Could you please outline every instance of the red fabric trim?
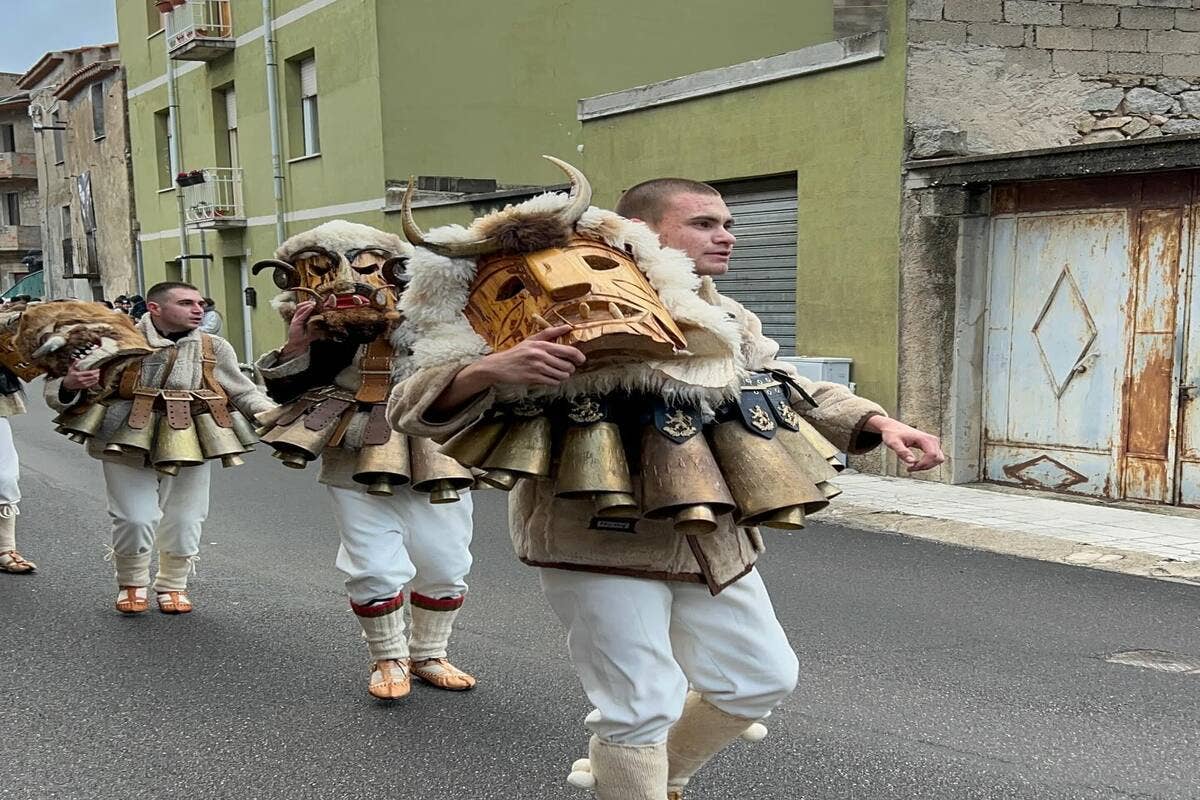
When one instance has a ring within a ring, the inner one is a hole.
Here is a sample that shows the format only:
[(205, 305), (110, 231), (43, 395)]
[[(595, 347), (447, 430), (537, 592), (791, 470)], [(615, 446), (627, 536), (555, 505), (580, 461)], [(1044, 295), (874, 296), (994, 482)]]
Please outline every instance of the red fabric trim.
[(386, 600), (367, 603), (362, 605), (350, 602), (352, 610), (357, 616), (370, 618), (383, 616), (397, 610), (403, 606), (404, 600), (403, 591), (394, 597)]
[(413, 606), (426, 610), (435, 611), (451, 611), (460, 608), (463, 604), (465, 600), (465, 594), (454, 597), (444, 598), (431, 598), (412, 591), (411, 596), (411, 602)]

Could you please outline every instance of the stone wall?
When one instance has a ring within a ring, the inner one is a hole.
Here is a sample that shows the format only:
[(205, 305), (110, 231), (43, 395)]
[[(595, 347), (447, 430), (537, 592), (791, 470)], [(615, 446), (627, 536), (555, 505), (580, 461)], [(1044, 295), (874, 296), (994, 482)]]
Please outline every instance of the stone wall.
[(1078, 143), (1200, 132), (1200, 0), (909, 0), (909, 88), (908, 107), (910, 154), (915, 158), (1005, 152)]

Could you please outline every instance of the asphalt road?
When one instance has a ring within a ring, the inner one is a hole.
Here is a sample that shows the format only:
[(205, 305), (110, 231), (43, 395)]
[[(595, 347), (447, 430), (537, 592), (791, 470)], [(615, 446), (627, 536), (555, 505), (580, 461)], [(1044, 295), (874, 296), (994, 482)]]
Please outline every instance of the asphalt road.
[[(14, 421), (26, 495), (18, 531), (22, 551), (42, 566), (36, 577), (0, 575), (0, 798), (289, 798), (419, 798), (423, 800), (589, 797), (564, 783), (568, 765), (587, 749), (582, 719), (589, 710), (564, 655), (564, 635), (539, 594), (536, 572), (515, 562), (507, 540), (503, 494), (478, 495), (471, 595), (455, 635), (454, 659), (481, 679), (477, 691), (453, 695), (418, 686), (406, 701), (387, 708), (365, 694), (367, 658), (332, 565), (336, 542), (327, 501), (314, 473), (283, 470), (261, 447), (243, 468), (216, 471), (213, 508), (192, 593), (199, 609), (193, 615), (124, 617), (114, 612), (110, 566), (101, 561), (108, 528), (99, 468), (52, 429), (37, 397), (31, 413)], [(755, 746), (739, 742), (710, 765), (693, 784), (688, 800), (744, 798), (950, 799), (1200, 798), (1200, 677), (1105, 663), (1108, 653), (1137, 647), (1200, 656), (1200, 591), (1195, 587), (1029, 561), (851, 529), (816, 525), (794, 536), (770, 531), (762, 570), (802, 664), (801, 687), (769, 721), (770, 737)]]

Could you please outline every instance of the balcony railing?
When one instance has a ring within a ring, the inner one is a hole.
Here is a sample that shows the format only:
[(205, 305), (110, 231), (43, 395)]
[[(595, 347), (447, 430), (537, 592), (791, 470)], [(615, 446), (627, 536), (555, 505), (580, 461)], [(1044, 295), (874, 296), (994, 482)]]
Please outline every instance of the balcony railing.
[(242, 187), (242, 168), (209, 168), (200, 171), (200, 180), (193, 174), (188, 185), (183, 185), (184, 200), (187, 223), (198, 228), (219, 228), (244, 227), (246, 223)]
[(0, 154), (0, 180), (7, 179), (18, 179), (37, 180), (36, 156), (32, 153), (5, 152)]
[(168, 51), (171, 58), (176, 60), (211, 61), (231, 51), (235, 47), (230, 0), (187, 0), (170, 11), (172, 34), (168, 41)]

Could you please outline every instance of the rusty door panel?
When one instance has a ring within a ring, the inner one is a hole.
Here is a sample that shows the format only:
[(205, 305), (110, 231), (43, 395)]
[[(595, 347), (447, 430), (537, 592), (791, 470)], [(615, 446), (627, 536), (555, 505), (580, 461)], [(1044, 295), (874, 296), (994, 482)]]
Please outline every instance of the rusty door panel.
[(1200, 262), (1200, 171), (1083, 179), (997, 186), (993, 194), (993, 222), (985, 376), (984, 478), (1065, 492), (1200, 506), (1200, 279), (1195, 273)]
[(1200, 385), (1200, 315), (1200, 277), (1196, 274), (1200, 265), (1200, 208), (1197, 204), (1200, 194), (1196, 194), (1189, 212), (1189, 236), (1185, 239), (1188, 264), (1184, 309), (1178, 327), (1183, 356), (1177, 379), (1179, 388), (1176, 395), (1178, 427), (1177, 446), (1177, 485), (1175, 502), (1183, 505), (1200, 506), (1200, 400), (1195, 399), (1195, 393), (1188, 387)]
[(1177, 312), (1182, 261), (1182, 240), (1187, 231), (1184, 207), (1149, 210), (1138, 211), (1136, 244), (1133, 256), (1136, 268), (1134, 321), (1125, 407), (1125, 452), (1122, 467), (1122, 496), (1129, 499), (1170, 502), (1173, 494), (1176, 400)]

